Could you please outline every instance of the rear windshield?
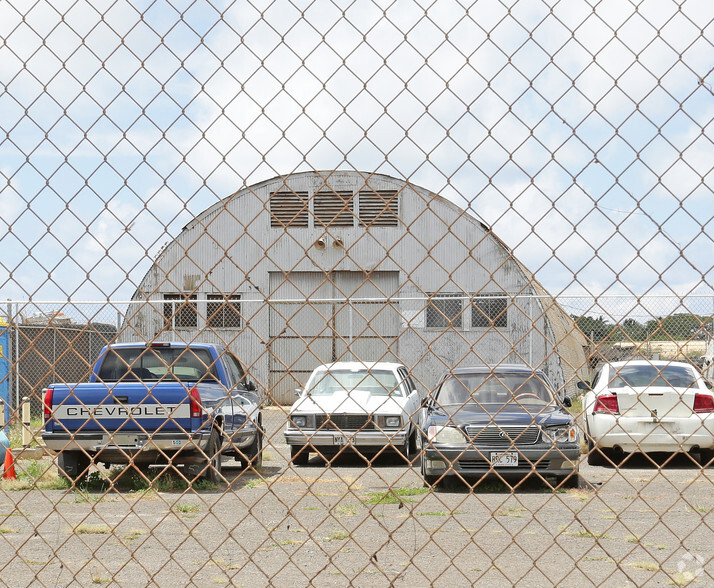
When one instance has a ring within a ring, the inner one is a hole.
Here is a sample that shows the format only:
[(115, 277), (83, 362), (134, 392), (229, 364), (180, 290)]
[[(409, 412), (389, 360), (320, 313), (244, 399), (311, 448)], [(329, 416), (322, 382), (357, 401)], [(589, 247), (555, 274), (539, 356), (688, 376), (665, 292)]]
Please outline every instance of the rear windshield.
[(318, 372), (309, 384), (307, 390), (311, 395), (320, 396), (328, 396), (340, 391), (347, 392), (357, 390), (368, 392), (375, 396), (402, 395), (397, 378), (392, 371), (378, 370), (331, 370)]
[(218, 381), (217, 376), (210, 352), (206, 349), (196, 349), (160, 347), (136, 348), (113, 348), (109, 350), (102, 363), (97, 377), (103, 382), (132, 381), (156, 381), (167, 379), (189, 382), (208, 381)]
[(461, 405), (471, 402), (475, 402), (481, 405), (503, 405), (513, 402), (543, 406), (553, 402), (553, 393), (539, 377), (532, 373), (480, 373), (478, 374), (462, 374), (451, 376), (442, 383), (436, 397), (436, 402), (441, 406), (454, 405)]
[(615, 369), (608, 387), (612, 388), (637, 387), (678, 387), (685, 388), (697, 384), (693, 371), (686, 366), (666, 366), (644, 365), (627, 365)]

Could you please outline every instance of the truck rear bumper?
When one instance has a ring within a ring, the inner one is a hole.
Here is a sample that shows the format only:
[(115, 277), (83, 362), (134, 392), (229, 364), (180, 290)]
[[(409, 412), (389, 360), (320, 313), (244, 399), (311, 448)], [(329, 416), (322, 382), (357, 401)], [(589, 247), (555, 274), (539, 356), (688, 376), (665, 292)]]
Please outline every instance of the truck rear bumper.
[(110, 434), (101, 432), (51, 433), (43, 433), (42, 438), (48, 449), (56, 452), (69, 451), (83, 451), (91, 456), (95, 456), (96, 461), (104, 461), (108, 463), (167, 463), (179, 454), (181, 463), (199, 463), (206, 460), (206, 451), (210, 436), (210, 431), (191, 434), (184, 433), (155, 433), (151, 435), (142, 432), (132, 433), (125, 432)]

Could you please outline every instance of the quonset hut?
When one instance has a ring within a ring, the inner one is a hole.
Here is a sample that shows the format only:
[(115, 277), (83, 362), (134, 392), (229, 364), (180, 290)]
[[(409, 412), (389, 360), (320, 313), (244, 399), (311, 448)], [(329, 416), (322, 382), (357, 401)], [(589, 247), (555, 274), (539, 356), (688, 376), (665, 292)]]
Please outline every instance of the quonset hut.
[(523, 363), (544, 369), (558, 387), (574, 392), (574, 371), (585, 365), (584, 339), (571, 320), (485, 224), (450, 201), (406, 181), (387, 176), (353, 171), (314, 172), (279, 177), (245, 188), (202, 212), (161, 252), (135, 292), (119, 340), (195, 340), (227, 343), (276, 403), (291, 403), (293, 389), (301, 385), (317, 364), (343, 359), (398, 360), (408, 366), (425, 391), (433, 387), (444, 370), (461, 365)]

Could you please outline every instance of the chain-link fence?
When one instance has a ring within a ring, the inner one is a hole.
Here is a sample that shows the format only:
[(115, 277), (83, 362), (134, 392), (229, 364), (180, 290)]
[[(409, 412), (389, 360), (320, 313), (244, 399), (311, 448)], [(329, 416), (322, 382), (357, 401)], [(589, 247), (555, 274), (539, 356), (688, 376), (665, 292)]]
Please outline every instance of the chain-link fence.
[(0, 492), (0, 582), (4, 585), (501, 585), (707, 585), (714, 582), (711, 540), (714, 442), (714, 292), (712, 288), (712, 6), (707, 2), (524, 2), (274, 0), (265, 2), (37, 3), (0, 2), (0, 173), (1, 243), (0, 394), (5, 407), (0, 446), (5, 457)]

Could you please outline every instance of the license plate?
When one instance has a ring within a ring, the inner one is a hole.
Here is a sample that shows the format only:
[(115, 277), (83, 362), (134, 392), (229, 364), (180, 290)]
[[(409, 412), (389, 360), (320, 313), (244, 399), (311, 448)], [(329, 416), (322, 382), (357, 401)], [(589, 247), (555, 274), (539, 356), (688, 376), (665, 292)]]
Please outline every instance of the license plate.
[(340, 435), (336, 435), (334, 438), (334, 444), (337, 445), (351, 445), (352, 443), (352, 439), (348, 437)]
[(497, 467), (518, 467), (518, 453), (515, 451), (509, 451), (507, 452), (491, 452), (490, 457), (491, 465)]
[(140, 444), (136, 435), (132, 434), (115, 434), (110, 438), (110, 443), (117, 446), (136, 446)]

